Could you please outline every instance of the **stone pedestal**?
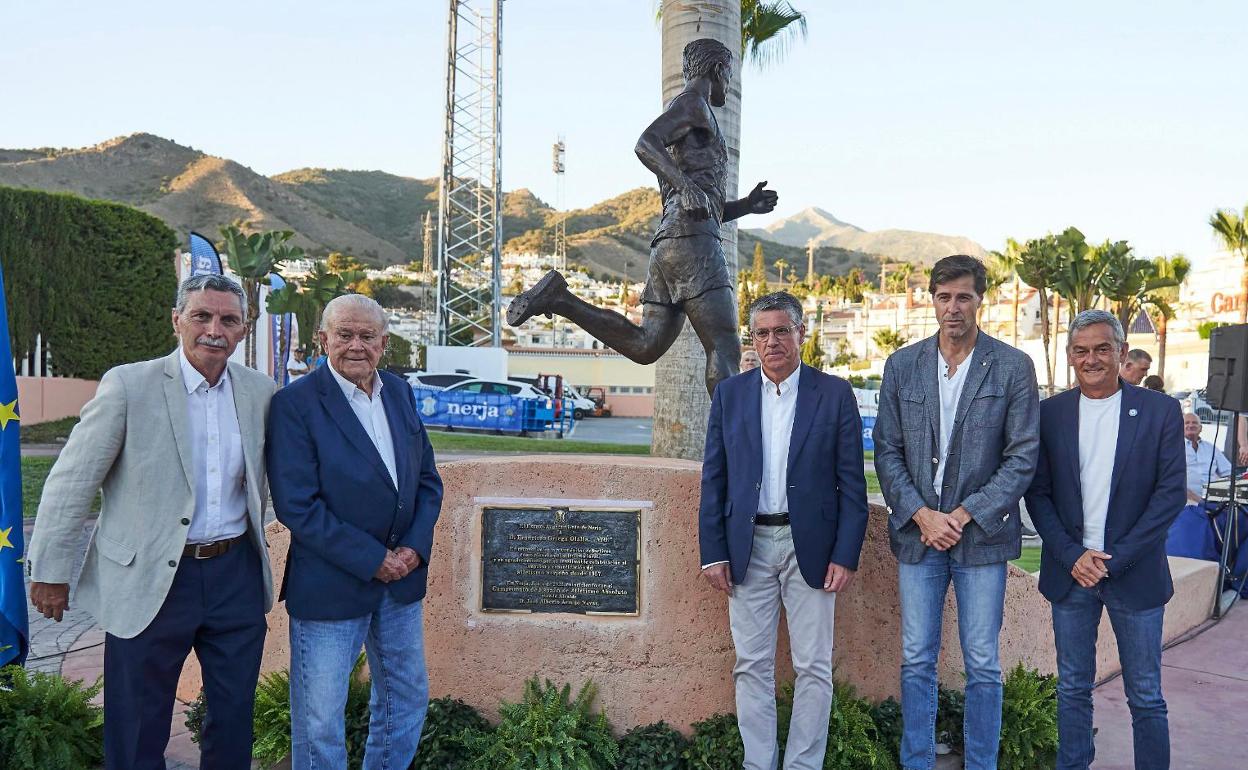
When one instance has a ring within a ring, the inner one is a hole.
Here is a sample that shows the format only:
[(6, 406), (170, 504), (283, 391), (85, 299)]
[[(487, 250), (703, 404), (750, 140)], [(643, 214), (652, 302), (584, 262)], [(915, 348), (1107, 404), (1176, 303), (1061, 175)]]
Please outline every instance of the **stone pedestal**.
[[(700, 580), (697, 534), (700, 464), (656, 457), (568, 456), (496, 456), (441, 464), (446, 497), (436, 531), (425, 610), (425, 637), (432, 696), (459, 697), (493, 719), (500, 700), (519, 700), (525, 679), (534, 675), (577, 687), (589, 678), (598, 686), (600, 702), (617, 732), (662, 719), (682, 729), (715, 713), (735, 711), (731, 672), (734, 660), (725, 598)], [(641, 517), (640, 609), (637, 616), (590, 616), (578, 614), (500, 614), (481, 611), (481, 521), (483, 504), (507, 498), (552, 501), (631, 501), (645, 504)], [(888, 550), (886, 514), (874, 505), (856, 580), (837, 600), (834, 661), (837, 678), (852, 683), (860, 694), (877, 700), (899, 693), (900, 635), (896, 561)], [(1019, 661), (1048, 673), (1056, 669), (1049, 606), (1037, 590), (1035, 578), (1011, 566), (1007, 582), (1006, 614), (1001, 642), (1004, 669)], [(964, 685), (953, 592), (949, 591), (943, 632), (944, 646), (939, 666), (941, 682), (956, 689)], [(270, 614), (263, 669), (266, 673), (289, 665), (288, 621), (282, 604)], [(267, 531), (279, 586), (290, 534), (276, 522)], [(178, 697), (193, 699), (201, 688), (198, 668), (192, 656), (183, 677)], [(782, 682), (793, 678), (782, 621), (776, 678)], [(1103, 634), (1101, 664), (1116, 663), (1111, 634)], [(1205, 607), (1183, 623), (1195, 624), (1209, 614)]]

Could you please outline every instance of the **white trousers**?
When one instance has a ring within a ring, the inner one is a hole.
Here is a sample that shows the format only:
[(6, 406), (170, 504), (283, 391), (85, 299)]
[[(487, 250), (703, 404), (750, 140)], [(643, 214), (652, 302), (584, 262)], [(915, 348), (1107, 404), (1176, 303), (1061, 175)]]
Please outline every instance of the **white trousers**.
[(751, 560), (743, 583), (734, 587), (729, 603), (730, 624), (737, 657), (733, 673), (739, 726), (745, 749), (744, 770), (776, 770), (778, 765), (775, 665), (777, 634), (781, 603), (786, 611), (792, 658), (796, 676), (793, 712), (785, 753), (784, 770), (822, 770), (833, 695), (832, 662), (835, 594), (808, 586), (799, 572), (790, 526), (756, 526)]

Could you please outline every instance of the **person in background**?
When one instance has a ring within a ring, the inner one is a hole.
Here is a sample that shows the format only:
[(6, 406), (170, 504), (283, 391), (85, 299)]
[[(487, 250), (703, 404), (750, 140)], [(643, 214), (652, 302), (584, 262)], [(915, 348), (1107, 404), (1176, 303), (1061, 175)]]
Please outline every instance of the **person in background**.
[(1165, 393), (1164, 381), (1159, 375), (1149, 375), (1144, 377), (1141, 384), (1142, 387), (1161, 393)]
[(1209, 481), (1213, 479), (1224, 478), (1231, 473), (1231, 466), (1225, 455), (1216, 449), (1213, 444), (1200, 438), (1202, 425), (1198, 416), (1190, 412), (1183, 414), (1183, 431), (1186, 454), (1187, 480), (1187, 500), (1198, 505), (1203, 499), (1205, 488)]
[(1152, 362), (1151, 355), (1145, 350), (1137, 348), (1128, 351), (1126, 360), (1121, 369), (1121, 377), (1132, 385), (1140, 386), (1149, 372)]
[(760, 364), (759, 354), (752, 348), (743, 351), (740, 360), (740, 371), (745, 372), (757, 368)]
[(303, 348), (296, 348), (292, 354), (292, 360), (288, 362), (287, 369), (289, 380), (288, 384), (292, 384), (308, 373), (309, 369), (308, 365), (305, 361), (305, 353)]

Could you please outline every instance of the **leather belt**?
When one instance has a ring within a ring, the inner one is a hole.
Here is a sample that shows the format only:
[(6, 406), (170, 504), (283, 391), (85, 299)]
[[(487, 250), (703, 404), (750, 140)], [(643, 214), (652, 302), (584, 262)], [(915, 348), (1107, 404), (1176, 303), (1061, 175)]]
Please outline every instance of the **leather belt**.
[(183, 557), (190, 557), (196, 559), (209, 559), (224, 554), (232, 547), (244, 539), (246, 535), (240, 535), (233, 538), (206, 543), (184, 545)]
[(763, 514), (756, 514), (754, 521), (754, 525), (771, 526), (788, 526), (790, 523), (789, 515), (786, 511), (785, 513)]

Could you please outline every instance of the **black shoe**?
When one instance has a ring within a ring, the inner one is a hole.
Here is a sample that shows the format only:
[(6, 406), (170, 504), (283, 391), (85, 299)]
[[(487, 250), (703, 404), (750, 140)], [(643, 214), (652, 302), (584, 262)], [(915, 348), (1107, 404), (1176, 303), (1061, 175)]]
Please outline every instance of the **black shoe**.
[(545, 308), (554, 295), (567, 290), (566, 281), (558, 271), (551, 270), (532, 287), (515, 298), (510, 304), (506, 312), (507, 323), (514, 328), (536, 315), (543, 314), (549, 319), (553, 315)]

